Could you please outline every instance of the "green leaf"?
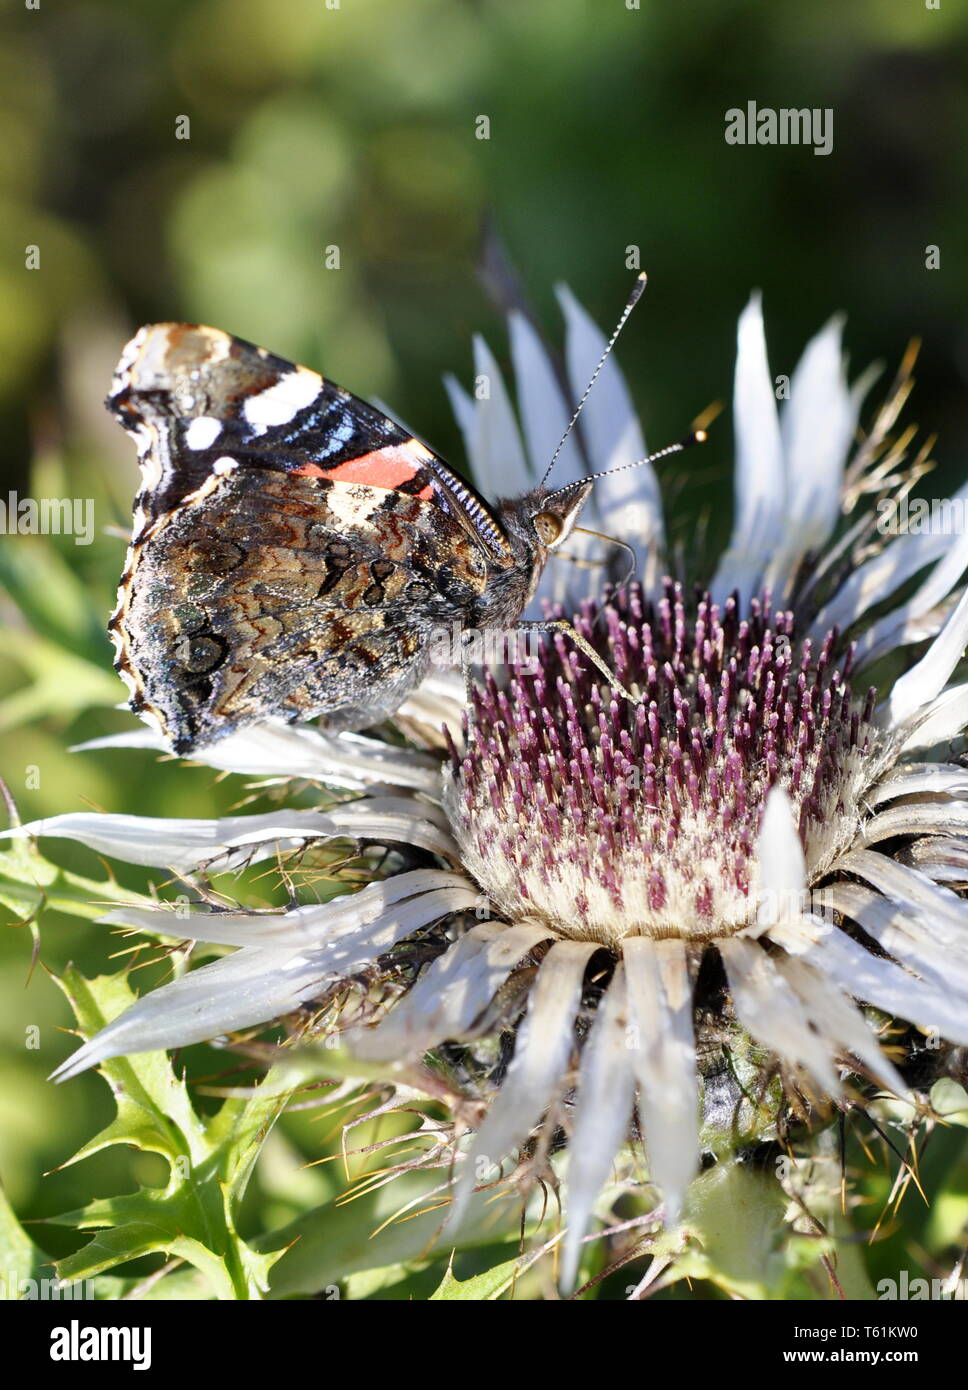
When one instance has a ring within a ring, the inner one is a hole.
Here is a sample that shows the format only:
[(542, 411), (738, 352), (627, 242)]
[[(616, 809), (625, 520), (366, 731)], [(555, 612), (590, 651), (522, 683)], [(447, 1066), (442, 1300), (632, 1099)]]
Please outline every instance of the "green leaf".
[[(206, 1277), (211, 1294), (218, 1298), (261, 1298), (268, 1287), (269, 1273), (283, 1251), (256, 1252), (238, 1236), (234, 1217), (259, 1150), (291, 1094), (271, 1072), (250, 1097), (227, 1100), (209, 1123), (198, 1117), (184, 1081), (175, 1076), (166, 1053), (158, 1052), (107, 1060), (99, 1070), (112, 1089), (116, 1107), (114, 1120), (67, 1161), (73, 1164), (111, 1145), (124, 1144), (163, 1156), (170, 1168), (165, 1187), (141, 1187), (137, 1192), (97, 1200), (53, 1219), (81, 1230), (100, 1228), (96, 1237), (57, 1265), (62, 1278), (91, 1278), (137, 1257), (158, 1253), (185, 1260)], [(87, 1039), (131, 1004), (135, 998), (123, 974), (88, 980), (71, 968), (59, 982), (75, 1013), (81, 1034)]]
[[(91, 592), (82, 579), (48, 541), (37, 538), (26, 544), (4, 546), (0, 552), (0, 582), (24, 617), (30, 629), (42, 639), (49, 650), (60, 650), (65, 656), (102, 657), (102, 671), (106, 670), (107, 645), (101, 606), (92, 600)], [(21, 629), (16, 650), (20, 655), (23, 633)]]
[[(473, 1193), (459, 1231), (441, 1240), (447, 1209), (439, 1190), (445, 1180), (439, 1170), (410, 1172), (350, 1200), (343, 1198), (321, 1205), (278, 1230), (255, 1241), (257, 1250), (280, 1252), (281, 1257), (270, 1279), (270, 1297), (312, 1294), (339, 1284), (360, 1271), (384, 1269), (460, 1249), (476, 1249), (504, 1242), (518, 1242), (521, 1237), (521, 1202), (515, 1196), (496, 1201), (492, 1191)], [(535, 1192), (528, 1204), (525, 1234), (536, 1234), (544, 1199)]]
[(935, 1112), (942, 1117), (947, 1124), (968, 1127), (968, 1094), (963, 1086), (952, 1078), (943, 1078), (933, 1085), (930, 1095), (931, 1105)]
[(225, 1259), (208, 1248), (205, 1244), (180, 1233), (173, 1222), (131, 1221), (102, 1230), (76, 1253), (58, 1262), (58, 1275), (65, 1280), (89, 1279), (110, 1268), (138, 1257), (160, 1252), (185, 1259), (206, 1277), (211, 1291), (218, 1299), (229, 1300), (242, 1296), (234, 1285)]
[[(0, 730), (9, 730), (48, 716), (71, 720), (89, 707), (115, 707), (123, 693), (117, 679), (109, 669), (73, 655), (32, 633), (20, 633), (16, 642), (17, 661), (29, 677), (29, 682), (0, 702)], [(12, 645), (12, 633), (7, 629), (5, 636), (7, 643)]]
[(53, 1264), (47, 1255), (28, 1236), (14, 1214), (2, 1186), (0, 1186), (0, 1301), (16, 1300), (24, 1296), (24, 1285), (54, 1279)]
[(176, 1260), (155, 1273), (144, 1277), (137, 1276), (101, 1275), (86, 1281), (86, 1288), (95, 1300), (113, 1301), (124, 1299), (136, 1299), (140, 1302), (193, 1301), (206, 1301), (212, 1297), (211, 1285), (196, 1268)]
[(675, 1263), (680, 1274), (709, 1280), (735, 1297), (761, 1299), (770, 1297), (787, 1275), (783, 1251), (787, 1230), (785, 1219), (786, 1198), (780, 1183), (771, 1175), (755, 1173), (737, 1162), (721, 1162), (695, 1180), (690, 1191), (686, 1225), (697, 1243)]
[(430, 1296), (430, 1301), (494, 1301), (509, 1288), (515, 1278), (521, 1271), (522, 1261), (518, 1258), (498, 1265), (487, 1271), (462, 1281), (455, 1278), (452, 1271), (452, 1261), (448, 1266), (441, 1284)]
[[(868, 1299), (874, 1296), (856, 1245), (840, 1238), (842, 1224), (836, 1211), (823, 1209), (825, 1234), (819, 1229), (800, 1239), (790, 1229), (787, 1197), (781, 1184), (771, 1172), (753, 1170), (741, 1163), (723, 1161), (698, 1177), (690, 1189), (682, 1231), (664, 1231), (652, 1242), (655, 1255), (672, 1259), (666, 1282), (687, 1278), (708, 1281), (734, 1298), (758, 1300), (813, 1300), (837, 1297), (832, 1272), (848, 1298)], [(815, 1201), (818, 1208), (825, 1200), (825, 1193), (819, 1190)]]
[[(143, 1150), (156, 1152), (173, 1162), (186, 1159), (191, 1163), (205, 1159), (207, 1151), (204, 1129), (195, 1114), (184, 1083), (175, 1078), (165, 1052), (112, 1059), (102, 1064), (99, 1070), (111, 1087), (117, 1107), (117, 1116), (107, 1128), (84, 1145), (63, 1167), (115, 1143), (130, 1143)], [(69, 1000), (83, 1038), (89, 1039), (136, 1000), (124, 973), (87, 980), (71, 966), (56, 980)]]
[(55, 911), (89, 920), (95, 920), (104, 915), (110, 903), (153, 906), (153, 899), (124, 888), (111, 878), (94, 880), (60, 868), (46, 859), (32, 840), (15, 838), (0, 853), (0, 903), (16, 915), (18, 926), (31, 922), (44, 910)]

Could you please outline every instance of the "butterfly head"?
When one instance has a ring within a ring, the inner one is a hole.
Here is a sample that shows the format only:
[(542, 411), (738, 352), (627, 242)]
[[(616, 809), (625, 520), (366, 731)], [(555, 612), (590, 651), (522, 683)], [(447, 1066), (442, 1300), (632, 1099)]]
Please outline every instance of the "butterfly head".
[(506, 528), (518, 548), (532, 555), (542, 564), (549, 554), (558, 550), (570, 536), (592, 487), (591, 481), (583, 481), (552, 491), (540, 487), (520, 498), (502, 505), (503, 519)]
[(556, 551), (569, 537), (592, 488), (591, 480), (573, 484), (555, 491), (535, 494), (530, 519), (539, 545), (545, 550), (551, 552)]

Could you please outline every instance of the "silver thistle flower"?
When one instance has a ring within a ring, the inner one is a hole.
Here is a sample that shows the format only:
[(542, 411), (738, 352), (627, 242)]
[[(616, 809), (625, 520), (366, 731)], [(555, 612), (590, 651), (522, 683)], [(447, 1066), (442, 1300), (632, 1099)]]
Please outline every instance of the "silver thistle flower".
[[(733, 537), (706, 589), (662, 578), (663, 530), (658, 484), (649, 467), (602, 479), (589, 505), (590, 524), (637, 547), (642, 585), (584, 601), (575, 625), (640, 702), (628, 703), (560, 635), (533, 670), (478, 684), (467, 712), (459, 677), (436, 675), (400, 711), (403, 730), (447, 730), (447, 754), (351, 735), (269, 724), (228, 737), (195, 759), (236, 772), (317, 782), (358, 794), (323, 809), (190, 822), (89, 814), (59, 816), (12, 833), (65, 836), (122, 859), (192, 875), (334, 838), (419, 847), (443, 867), (410, 869), (335, 900), (275, 913), (119, 909), (103, 920), (237, 949), (149, 994), (79, 1049), (55, 1075), (63, 1080), (111, 1056), (196, 1042), (283, 1016), (422, 932), (438, 954), (374, 1024), (348, 1034), (356, 1053), (371, 1062), (464, 1047), (469, 1058), (482, 1031), (513, 1033), (511, 1063), (488, 1076), (486, 1117), (463, 1150), (450, 1221), (458, 1221), (482, 1167), (530, 1144), (545, 1153), (560, 1127), (569, 1140), (563, 1281), (572, 1283), (593, 1205), (630, 1133), (642, 1137), (667, 1223), (676, 1221), (700, 1157), (700, 1115), (714, 1118), (724, 1105), (722, 1075), (708, 1062), (723, 1031), (749, 1039), (803, 1104), (845, 1103), (850, 1073), (905, 1096), (907, 1083), (882, 1048), (864, 1005), (960, 1046), (968, 1042), (968, 773), (960, 761), (926, 757), (962, 734), (968, 719), (968, 684), (951, 683), (968, 641), (968, 534), (878, 536), (871, 500), (911, 486), (889, 434), (902, 392), (895, 391), (852, 456), (862, 391), (845, 382), (839, 321), (809, 343), (778, 412), (756, 296), (740, 318), (734, 395), (736, 501)], [(477, 480), (493, 492), (518, 494), (551, 454), (570, 412), (543, 349), (527, 321), (512, 317), (511, 342), (526, 448), (494, 359), (479, 341), (475, 361), (492, 382), (489, 400), (475, 401), (448, 382)], [(613, 358), (583, 416), (584, 458), (574, 437), (560, 454), (561, 483), (642, 457), (645, 443)], [(568, 293), (563, 294), (568, 378), (578, 394), (605, 340)], [(864, 675), (890, 654), (907, 670), (884, 689), (870, 689)], [(142, 731), (88, 746), (156, 744)], [(563, 567), (546, 578), (545, 596), (564, 599)], [(483, 898), (488, 919), (468, 923)]]

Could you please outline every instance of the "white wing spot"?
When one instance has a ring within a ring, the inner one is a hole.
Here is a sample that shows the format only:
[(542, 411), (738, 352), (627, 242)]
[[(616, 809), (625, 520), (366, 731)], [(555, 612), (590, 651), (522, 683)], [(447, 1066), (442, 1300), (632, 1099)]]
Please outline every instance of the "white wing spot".
[(288, 423), (301, 410), (312, 403), (319, 393), (320, 380), (314, 373), (298, 368), (282, 377), (270, 387), (245, 401), (242, 414), (257, 433), (262, 433), (269, 427)]
[(222, 424), (217, 418), (206, 416), (200, 416), (192, 419), (188, 425), (185, 438), (188, 447), (194, 450), (204, 450), (210, 447), (218, 437), (222, 430)]

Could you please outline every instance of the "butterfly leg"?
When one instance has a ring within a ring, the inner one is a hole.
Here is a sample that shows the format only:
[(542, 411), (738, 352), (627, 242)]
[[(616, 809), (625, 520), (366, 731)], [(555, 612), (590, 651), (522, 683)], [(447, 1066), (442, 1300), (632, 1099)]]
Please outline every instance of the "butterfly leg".
[(471, 651), (475, 632), (462, 630), (460, 638), (460, 656), (461, 668), (465, 689), (465, 711), (469, 736), (473, 729), (475, 718), (473, 667), (473, 662), (471, 658)]
[(462, 630), (460, 636), (460, 659), (461, 671), (465, 686), (465, 698), (470, 705), (473, 685), (472, 671), (473, 665), (469, 654), (474, 634), (470, 631)]
[(642, 697), (635, 696), (622, 684), (607, 664), (591, 646), (577, 631), (567, 619), (539, 620), (528, 621), (518, 624), (519, 629), (537, 631), (559, 631), (567, 633), (573, 643), (595, 666), (607, 679), (612, 686), (626, 699), (635, 704), (642, 702)]

